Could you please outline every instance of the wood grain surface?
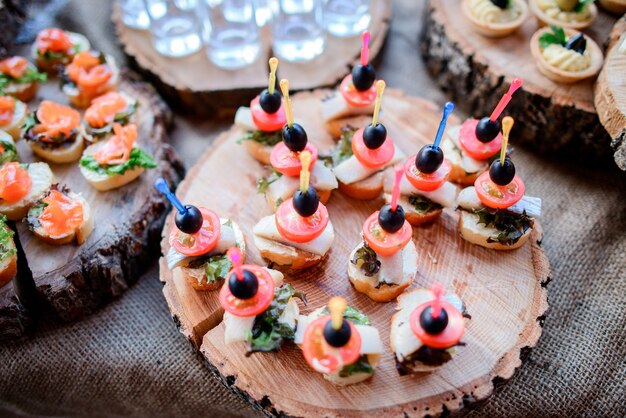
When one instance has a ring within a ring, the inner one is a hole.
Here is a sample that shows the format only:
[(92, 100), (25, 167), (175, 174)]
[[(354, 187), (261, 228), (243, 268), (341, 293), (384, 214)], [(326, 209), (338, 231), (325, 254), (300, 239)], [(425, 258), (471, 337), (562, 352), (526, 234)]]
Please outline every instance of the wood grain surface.
[[(268, 85), (268, 60), (271, 55), (271, 31), (268, 25), (261, 29), (262, 50), (258, 59), (250, 66), (237, 70), (223, 70), (211, 63), (207, 56), (205, 48), (187, 57), (179, 58), (171, 58), (158, 54), (152, 45), (150, 32), (131, 29), (121, 23), (119, 6), (115, 3), (113, 18), (119, 40), (125, 53), (136, 66), (176, 108), (198, 116), (212, 116), (231, 112), (241, 105), (247, 104), (259, 91)], [(278, 70), (278, 76), (290, 79), (290, 88), (294, 91), (335, 85), (359, 59), (361, 42), (360, 37), (338, 38), (328, 35), (324, 53), (312, 61), (293, 63), (281, 60)], [(374, 60), (382, 46), (388, 30), (391, 16), (391, 2), (386, 0), (373, 0), (371, 8), (372, 19), (369, 28), (372, 35), (370, 43), (370, 60)]]
[[(165, 282), (164, 293), (173, 317), (183, 335), (205, 356), (208, 365), (224, 383), (266, 413), (302, 416), (361, 416), (366, 413), (387, 416), (423, 416), (458, 410), (466, 404), (490, 396), (495, 378), (508, 379), (521, 364), (520, 350), (535, 345), (541, 333), (541, 320), (547, 308), (546, 288), (549, 274), (549, 263), (540, 248), (541, 228), (539, 223), (526, 246), (511, 252), (497, 252), (469, 244), (460, 238), (457, 231), (458, 214), (447, 208), (440, 220), (429, 226), (415, 229), (414, 237), (418, 250), (419, 268), (414, 287), (425, 287), (438, 280), (463, 299), (472, 318), (464, 339), (468, 346), (459, 348), (453, 360), (434, 373), (401, 378), (396, 372), (392, 352), (386, 351), (374, 377), (369, 382), (338, 389), (310, 369), (296, 346), (286, 346), (280, 352), (245, 356), (243, 344), (225, 345), (223, 339), (222, 310), (217, 299), (217, 292), (196, 292), (176, 270), (172, 273), (161, 258), (160, 278)], [(242, 226), (248, 245), (247, 262), (264, 264), (252, 242), (251, 228), (263, 216), (271, 213), (262, 196), (256, 192), (256, 180), (265, 170), (236, 143), (243, 133), (234, 127), (222, 135), (191, 170), (179, 188), (178, 195), (184, 202), (209, 207), (222, 216), (230, 217)], [(381, 206), (382, 198), (369, 202), (354, 201), (335, 192), (327, 205), (337, 236), (328, 257), (321, 265), (295, 274), (287, 273), (286, 280), (306, 293), (309, 304), (301, 310), (306, 313), (327, 302), (329, 296), (342, 295), (354, 306), (366, 313), (380, 332), (384, 345), (388, 347), (390, 319), (395, 310), (395, 303), (377, 304), (353, 289), (347, 278), (348, 253), (360, 242), (359, 232), (366, 217)], [(397, 90), (387, 90), (383, 105), (383, 120), (395, 142), (408, 156), (433, 139), (440, 119), (440, 109), (425, 100), (407, 97)], [(319, 104), (328, 91), (316, 91), (311, 93), (298, 93), (293, 99), (296, 117), (322, 152), (335, 144), (323, 128)], [(174, 220), (170, 214), (162, 236), (168, 236)], [(168, 252), (168, 239), (162, 239), (162, 252)], [(460, 123), (453, 116), (449, 124)]]
[[(605, 159), (610, 153), (610, 138), (600, 124), (594, 107), (593, 86), (594, 80), (590, 79), (573, 84), (556, 83), (541, 74), (530, 51), (530, 38), (539, 27), (535, 18), (531, 15), (516, 33), (504, 38), (497, 39), (487, 38), (474, 31), (461, 11), (458, 0), (429, 0), (422, 42), (422, 52), (427, 66), (441, 87), (455, 98), (464, 109), (477, 117), (490, 114), (513, 78), (518, 77), (524, 80), (523, 86), (516, 94), (505, 112), (515, 118), (517, 123), (512, 135), (515, 141), (531, 144), (537, 151), (550, 152), (561, 150), (571, 154), (588, 158)], [(615, 17), (601, 11), (592, 26), (584, 30), (585, 34), (595, 40), (599, 45), (603, 45), (615, 21)]]

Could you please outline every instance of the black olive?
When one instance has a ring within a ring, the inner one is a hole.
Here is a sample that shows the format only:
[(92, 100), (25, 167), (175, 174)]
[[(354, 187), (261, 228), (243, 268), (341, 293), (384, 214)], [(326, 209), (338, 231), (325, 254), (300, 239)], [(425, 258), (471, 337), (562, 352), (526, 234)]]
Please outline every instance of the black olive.
[(500, 133), (501, 127), (499, 120), (493, 121), (490, 120), (489, 117), (483, 117), (478, 123), (476, 127), (475, 133), (477, 138), (480, 142), (486, 143), (492, 141)]
[(293, 204), (294, 208), (299, 215), (304, 217), (308, 217), (313, 215), (317, 211), (319, 204), (320, 199), (315, 189), (311, 186), (309, 186), (306, 192), (302, 192), (299, 188), (295, 193), (293, 199)]
[(371, 123), (364, 129), (363, 136), (363, 141), (367, 148), (372, 150), (377, 149), (381, 147), (385, 141), (387, 137), (387, 133), (386, 129), (383, 124), (378, 123), (374, 127)]
[(199, 209), (192, 205), (185, 205), (186, 211), (187, 212), (183, 213), (177, 212), (175, 216), (175, 223), (178, 229), (183, 232), (188, 234), (192, 234), (198, 232), (202, 226), (203, 222), (203, 218), (201, 213)]
[(405, 213), (403, 207), (400, 205), (397, 206), (395, 211), (393, 211), (390, 204), (386, 204), (379, 210), (378, 221), (379, 225), (387, 232), (392, 233), (396, 232), (401, 229), (404, 224), (405, 220)]
[(433, 173), (442, 165), (444, 158), (443, 152), (440, 148), (430, 144), (421, 148), (416, 157), (415, 163), (417, 168), (420, 172), (428, 174)]
[(244, 269), (243, 274), (243, 279), (239, 281), (239, 279), (235, 273), (231, 274), (228, 283), (230, 292), (238, 299), (249, 299), (255, 296), (258, 290), (258, 278), (250, 271)]
[(448, 318), (447, 313), (445, 309), (441, 309), (440, 314), (437, 318), (433, 318), (432, 313), (432, 307), (428, 306), (422, 313), (420, 316), (420, 324), (422, 328), (425, 332), (429, 334), (434, 335), (441, 333), (447, 326), (448, 322)]
[(508, 6), (509, 0), (491, 0), (492, 3), (501, 9), (506, 9)]
[(494, 160), (491, 165), (489, 171), (489, 175), (492, 181), (496, 184), (502, 186), (508, 185), (513, 179), (516, 173), (514, 164), (510, 158), (506, 156), (504, 164), (500, 164), (500, 159)]
[(337, 330), (334, 329), (332, 325), (332, 320), (328, 320), (324, 328), (323, 334), (325, 339), (327, 343), (333, 347), (342, 347), (346, 345), (349, 341), (351, 337), (351, 329), (350, 325), (346, 319), (343, 319), (341, 327)]
[(354, 66), (352, 72), (352, 82), (357, 91), (365, 91), (371, 88), (376, 78), (375, 72), (373, 68), (370, 64), (364, 65), (359, 64)]
[(587, 42), (585, 36), (581, 33), (576, 35), (569, 38), (565, 46), (566, 49), (572, 50), (582, 55), (585, 51)]
[(261, 92), (259, 101), (260, 105), (264, 112), (269, 113), (267, 114), (272, 114), (276, 113), (279, 109), (281, 105), (281, 96), (278, 90), (279, 89), (275, 89), (273, 95), (269, 93), (268, 89), (266, 89)]
[(294, 152), (299, 152), (304, 150), (307, 144), (308, 139), (306, 133), (304, 129), (300, 124), (294, 123), (291, 127), (284, 125), (282, 133), (283, 141), (287, 148)]

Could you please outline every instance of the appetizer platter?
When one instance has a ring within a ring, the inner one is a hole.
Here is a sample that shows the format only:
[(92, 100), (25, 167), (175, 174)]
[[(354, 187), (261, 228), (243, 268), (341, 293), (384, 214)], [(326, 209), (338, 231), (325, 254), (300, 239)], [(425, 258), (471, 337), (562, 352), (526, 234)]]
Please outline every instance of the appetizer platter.
[[(384, 81), (369, 76), (367, 82), (344, 91), (319, 90), (289, 95), (289, 81), (281, 80), (282, 99), (275, 84), (276, 61), (270, 60), (270, 84), (235, 117), (235, 126), (220, 136), (189, 172), (174, 195), (164, 180), (155, 185), (173, 203), (175, 210), (167, 219), (163, 233), (160, 273), (168, 306), (180, 331), (205, 358), (208, 366), (227, 386), (268, 414), (295, 416), (361, 416), (366, 413), (388, 416), (432, 416), (460, 409), (492, 394), (494, 379), (508, 379), (521, 364), (520, 351), (535, 345), (541, 333), (541, 322), (547, 307), (546, 285), (549, 280), (549, 264), (540, 247), (542, 228), (525, 210), (540, 212), (540, 202), (528, 200), (522, 180), (506, 150), (513, 119), (499, 117), (514, 92), (509, 92), (483, 125), (495, 126), (499, 146), (473, 186), (460, 195), (461, 187), (446, 181), (452, 169), (440, 145), (449, 128), (460, 124), (448, 102), (443, 111), (433, 104), (385, 87)], [(324, 177), (314, 166), (320, 161), (341, 177), (341, 164), (352, 158), (358, 181), (380, 174), (380, 187), (360, 188), (357, 197), (339, 186), (319, 193)], [(367, 93), (371, 109), (345, 121), (349, 128), (337, 130), (325, 117), (331, 99), (338, 93), (345, 98)], [(350, 74), (358, 79), (372, 70), (361, 64)], [(266, 199), (272, 184), (280, 184), (279, 199)]]
[(0, 61), (0, 114), (0, 211), (2, 215), (2, 275), (7, 275), (0, 290), (0, 340), (23, 336), (40, 313), (49, 311), (65, 321), (80, 319), (123, 292), (138, 279), (148, 260), (156, 255), (158, 238), (168, 207), (168, 201), (152, 187), (155, 178), (164, 177), (174, 184), (178, 183), (185, 170), (167, 141), (168, 110), (148, 85), (120, 73), (112, 58), (90, 49), (88, 40), (81, 35), (50, 27), (40, 32), (29, 57), (11, 56)]
[(587, 1), (569, 0), (494, 1), (490, 0), (442, 0), (428, 2), (421, 48), (427, 66), (441, 87), (459, 101), (466, 111), (474, 115), (489, 114), (515, 77), (524, 78), (524, 83), (508, 110), (518, 123), (512, 138), (534, 145), (534, 149), (543, 152), (563, 151), (572, 155), (605, 159), (611, 154), (611, 139), (598, 120), (593, 93), (594, 79), (602, 65), (604, 52), (602, 47), (616, 18)]
[[(271, 38), (270, 29), (267, 25), (261, 29), (262, 50), (258, 58), (251, 66), (238, 70), (221, 70), (210, 62), (203, 48), (198, 52), (188, 57), (172, 59), (158, 54), (152, 46), (150, 33), (129, 28), (122, 23), (120, 7), (116, 2), (113, 6), (113, 19), (119, 41), (126, 55), (138, 70), (149, 80), (174, 108), (201, 117), (213, 117), (225, 113), (230, 114), (239, 106), (250, 101), (266, 83), (266, 64), (269, 57)], [(358, 59), (359, 38), (333, 38), (329, 39), (325, 50), (321, 56), (309, 62), (281, 63), (281, 71), (290, 75), (291, 89), (296, 90), (304, 90), (335, 85)], [(391, 2), (384, 0), (372, 0), (371, 5), (371, 21), (369, 28), (371, 32), (370, 55), (373, 60), (383, 45), (389, 26), (391, 15)]]
[(615, 152), (614, 157), (617, 164), (622, 170), (626, 170), (626, 81), (623, 75), (626, 70), (626, 17), (622, 16), (616, 23), (611, 32), (607, 45), (605, 63), (594, 87), (594, 94), (595, 104), (600, 120), (612, 139), (611, 145)]

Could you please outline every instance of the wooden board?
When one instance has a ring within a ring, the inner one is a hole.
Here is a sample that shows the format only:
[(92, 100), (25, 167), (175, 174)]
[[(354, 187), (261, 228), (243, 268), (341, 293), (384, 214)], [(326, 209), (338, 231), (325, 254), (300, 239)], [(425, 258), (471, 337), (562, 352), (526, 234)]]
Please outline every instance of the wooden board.
[(595, 104), (600, 120), (612, 139), (611, 146), (614, 151), (614, 158), (617, 164), (622, 170), (626, 170), (626, 52), (620, 51), (619, 47), (626, 40), (626, 16), (622, 16), (614, 26), (608, 40), (604, 66), (594, 87), (595, 91)]
[[(521, 77), (525, 84), (516, 94), (505, 112), (516, 119), (516, 126), (512, 133), (516, 143), (525, 143), (533, 146), (533, 150), (546, 153), (559, 150), (572, 155), (600, 160), (607, 158), (610, 153), (610, 138), (599, 122), (593, 103), (593, 79), (570, 85), (555, 83), (540, 73), (530, 51), (529, 40), (538, 27), (535, 17), (528, 18), (517, 33), (505, 38), (493, 39), (483, 37), (473, 30), (460, 9), (459, 0), (429, 0), (426, 14), (421, 47), (425, 62), (438, 84), (469, 113), (481, 117), (490, 114), (514, 77)], [(603, 44), (616, 18), (600, 11), (596, 22), (584, 32), (599, 44)]]
[[(436, 373), (411, 377), (398, 377), (391, 352), (386, 352), (372, 381), (344, 388), (336, 388), (310, 369), (296, 347), (288, 346), (278, 353), (260, 354), (245, 357), (243, 344), (227, 346), (223, 340), (222, 310), (217, 299), (217, 292), (196, 292), (180, 275), (178, 269), (171, 273), (162, 257), (160, 276), (165, 283), (164, 294), (175, 321), (181, 332), (205, 357), (209, 366), (227, 386), (267, 413), (300, 416), (416, 416), (433, 415), (462, 408), (466, 403), (485, 398), (492, 392), (494, 378), (509, 379), (520, 364), (520, 350), (535, 345), (541, 333), (541, 320), (547, 308), (546, 289), (549, 273), (548, 261), (540, 248), (541, 229), (538, 224), (527, 245), (513, 252), (496, 252), (472, 245), (462, 240), (457, 233), (458, 214), (447, 208), (441, 219), (430, 226), (415, 229), (414, 235), (419, 253), (419, 270), (414, 286), (428, 286), (434, 281), (440, 281), (460, 295), (467, 305), (472, 319), (466, 335), (467, 346), (459, 349), (456, 357)], [(233, 127), (221, 136), (192, 169), (179, 188), (178, 194), (183, 201), (212, 208), (221, 216), (229, 216), (241, 225), (248, 244), (247, 261), (263, 264), (262, 260), (253, 244), (251, 229), (261, 217), (271, 213), (262, 196), (256, 192), (256, 180), (265, 170), (236, 143), (242, 132)], [(286, 277), (287, 281), (306, 293), (309, 303), (302, 311), (307, 313), (325, 303), (330, 295), (343, 295), (350, 304), (365, 312), (379, 329), (384, 345), (388, 347), (390, 319), (396, 303), (378, 304), (352, 289), (347, 277), (348, 254), (360, 241), (359, 233), (365, 219), (382, 204), (382, 199), (366, 202), (352, 200), (334, 192), (327, 206), (336, 232), (335, 241), (326, 261), (316, 267)], [(395, 90), (387, 90), (384, 102), (384, 120), (390, 134), (408, 156), (434, 137), (440, 117), (440, 109), (433, 104), (420, 99), (410, 98)], [(323, 153), (335, 143), (324, 130), (320, 114), (320, 101), (329, 92), (316, 91), (311, 93), (299, 93), (293, 99), (296, 117)], [(172, 214), (166, 222), (163, 236), (167, 237), (173, 222)], [(162, 252), (168, 252), (168, 239), (162, 239)], [(454, 116), (449, 124), (460, 123)]]
[[(218, 68), (209, 61), (204, 48), (190, 56), (182, 58), (171, 58), (160, 55), (152, 46), (150, 32), (128, 28), (121, 21), (119, 8), (117, 2), (114, 6), (113, 19), (118, 37), (126, 55), (170, 103), (174, 109), (202, 117), (213, 117), (217, 114), (232, 114), (238, 106), (246, 105), (268, 84), (268, 60), (271, 55), (271, 39), (270, 28), (266, 26), (261, 30), (262, 49), (259, 59), (244, 69), (228, 71)], [(336, 85), (357, 61), (360, 53), (360, 37), (338, 38), (329, 35), (324, 53), (312, 61), (301, 63), (290, 63), (282, 59), (278, 69), (279, 77), (289, 78), (291, 90), (296, 91)], [(370, 44), (370, 59), (374, 60), (382, 46), (388, 30), (391, 13), (391, 2), (386, 0), (372, 0), (371, 12), (372, 18), (369, 28), (372, 34)]]
[[(20, 337), (35, 313), (45, 306), (64, 321), (77, 320), (91, 313), (106, 302), (121, 294), (138, 279), (151, 260), (158, 255), (160, 233), (169, 205), (164, 197), (153, 188), (155, 178), (163, 176), (176, 186), (184, 174), (184, 168), (167, 140), (166, 128), (169, 112), (150, 86), (125, 76), (119, 88), (139, 101), (138, 144), (156, 158), (159, 167), (145, 172), (139, 179), (117, 190), (106, 192), (99, 192), (90, 186), (81, 174), (77, 164), (50, 165), (58, 182), (68, 185), (72, 191), (81, 193), (91, 206), (96, 227), (83, 245), (52, 246), (37, 239), (23, 222), (16, 224), (19, 240), (24, 251), (19, 278), (0, 292), (0, 328), (10, 327), (17, 331), (9, 333), (11, 337)], [(37, 99), (28, 105), (35, 109), (38, 101), (45, 98), (68, 104), (67, 98), (59, 90), (56, 79), (41, 88)], [(28, 145), (21, 140), (17, 145), (22, 162), (30, 162), (36, 160)], [(11, 291), (20, 280), (26, 290), (22, 294)], [(34, 302), (31, 306), (27, 303), (29, 296)], [(6, 334), (0, 329), (0, 340)], [(12, 308), (1, 309), (6, 304)]]

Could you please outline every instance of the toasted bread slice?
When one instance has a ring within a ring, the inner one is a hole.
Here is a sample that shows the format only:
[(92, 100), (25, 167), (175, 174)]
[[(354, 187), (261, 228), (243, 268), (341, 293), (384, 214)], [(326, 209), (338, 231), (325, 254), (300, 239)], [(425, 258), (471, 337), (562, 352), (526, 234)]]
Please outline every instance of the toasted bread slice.
[[(17, 253), (16, 249), (15, 244), (12, 238), (9, 238), (9, 242), (7, 242), (7, 251), (14, 253), (10, 255), (7, 254), (0, 259), (0, 288), (7, 284), (16, 276), (17, 272)], [(8, 230), (10, 229), (6, 224), (2, 226)]]
[(462, 210), (459, 210), (459, 230), (462, 236), (466, 241), (488, 248), (498, 250), (512, 250), (522, 247), (528, 240), (531, 233), (531, 229), (529, 229), (520, 237), (518, 241), (511, 245), (507, 245), (497, 242), (489, 242), (489, 237), (497, 235), (501, 232), (494, 228), (479, 223), (479, 216), (475, 214)]
[(75, 139), (67, 146), (62, 146), (54, 148), (48, 148), (44, 146), (39, 142), (35, 141), (27, 141), (30, 147), (36, 155), (45, 160), (57, 164), (62, 164), (71, 163), (79, 160), (82, 154), (84, 147), (83, 135), (79, 132), (75, 135)]
[(349, 115), (341, 118), (335, 119), (330, 120), (325, 122), (325, 126), (327, 131), (336, 140), (340, 138), (341, 133), (341, 129), (348, 125), (356, 127), (365, 127), (372, 122), (372, 117), (370, 113), (366, 115)]
[(474, 159), (463, 152), (458, 139), (461, 127), (461, 125), (457, 125), (447, 130), (441, 146), (446, 158), (451, 163), (451, 170), (448, 181), (463, 185), (473, 185), (477, 177), (489, 168), (488, 162)]
[(319, 263), (325, 256), (315, 254), (265, 238), (254, 235), (254, 242), (262, 257), (269, 260), (276, 265), (296, 270), (311, 267)]
[(36, 94), (38, 90), (39, 82), (31, 82), (23, 83), (11, 82), (4, 88), (4, 94), (14, 97), (14, 98), (23, 102), (28, 102), (33, 99)]
[(380, 196), (383, 191), (383, 172), (379, 171), (373, 175), (363, 180), (350, 184), (345, 184), (339, 181), (339, 191), (349, 197), (359, 200), (372, 200)]
[[(115, 174), (111, 175), (90, 170), (85, 167), (80, 166), (81, 173), (90, 184), (96, 189), (100, 191), (107, 191), (121, 187), (135, 180), (145, 171), (145, 167), (137, 166), (124, 172), (123, 174)], [(87, 147), (84, 151), (83, 155), (93, 155), (102, 147), (106, 144), (106, 141), (101, 141)]]
[(358, 127), (365, 126), (371, 122), (371, 116), (374, 110), (374, 106), (373, 102), (370, 106), (358, 107), (350, 106), (339, 92), (335, 91), (331, 96), (324, 99), (322, 103), (322, 116), (327, 130), (334, 138), (339, 139), (341, 132), (341, 128), (348, 124)]
[(31, 206), (45, 193), (49, 190), (51, 185), (54, 181), (54, 176), (48, 164), (40, 162), (28, 164), (27, 169), (32, 182), (31, 189), (27, 195), (21, 200), (17, 202), (11, 203), (0, 200), (0, 212), (7, 216), (7, 219), (16, 221), (22, 219), (26, 214)]
[[(419, 211), (409, 202), (408, 197), (404, 195), (400, 195), (398, 202), (401, 205), (405, 212), (405, 219), (413, 226), (417, 226), (433, 222), (442, 215), (443, 209), (441, 208), (435, 209), (424, 213)], [(391, 203), (391, 194), (385, 193), (383, 196), (386, 203)]]
[(46, 242), (53, 245), (64, 245), (75, 241), (79, 245), (83, 244), (94, 229), (94, 221), (91, 212), (89, 203), (79, 194), (71, 192), (66, 194), (73, 199), (79, 201), (83, 209), (83, 223), (76, 229), (60, 236), (50, 236), (46, 230), (39, 224), (37, 225), (33, 225), (29, 223), (29, 227), (36, 236)]
[[(330, 374), (323, 374), (324, 379), (338, 386), (346, 386), (362, 382), (369, 379), (373, 377), (373, 374), (360, 372), (361, 373), (353, 373), (346, 377), (342, 377), (340, 371)], [(368, 363), (375, 369), (379, 363), (381, 358), (381, 354), (367, 354)]]
[(262, 144), (256, 141), (250, 140), (244, 140), (242, 143), (245, 148), (250, 155), (254, 158), (261, 163), (265, 165), (270, 165), (270, 155), (272, 151), (273, 147), (268, 145)]
[(0, 130), (4, 131), (12, 137), (14, 141), (18, 141), (21, 136), (21, 128), (25, 121), (28, 114), (28, 109), (25, 103), (19, 100), (15, 100), (14, 105), (14, 110), (13, 119), (6, 125), (0, 126)]
[(68, 97), (72, 105), (78, 108), (88, 108), (92, 100), (108, 92), (116, 89), (120, 78), (120, 72), (114, 59), (111, 55), (106, 55), (106, 63), (111, 70), (112, 74), (111, 78), (104, 84), (98, 87), (96, 91), (87, 93), (79, 90), (77, 86), (70, 84), (63, 85), (62, 90)]
[(31, 55), (38, 69), (52, 75), (57, 75), (59, 71), (59, 67), (69, 64), (72, 60), (76, 52), (81, 51), (89, 50), (91, 46), (89, 40), (84, 35), (73, 32), (65, 31), (74, 46), (71, 52), (60, 58), (45, 59), (43, 56), (39, 55), (35, 44), (34, 42), (31, 48)]

